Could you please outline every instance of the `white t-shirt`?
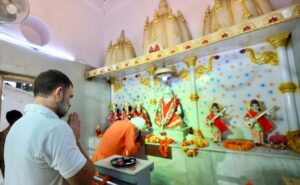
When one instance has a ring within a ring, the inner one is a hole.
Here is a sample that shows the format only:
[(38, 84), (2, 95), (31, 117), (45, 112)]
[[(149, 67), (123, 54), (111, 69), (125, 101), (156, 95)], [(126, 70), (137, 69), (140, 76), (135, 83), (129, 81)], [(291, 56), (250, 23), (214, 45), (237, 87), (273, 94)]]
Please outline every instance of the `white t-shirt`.
[(85, 164), (87, 160), (83, 155), (77, 145), (75, 137), (71, 128), (65, 121), (60, 119), (55, 113), (48, 108), (44, 106), (36, 104), (30, 104), (25, 107), (25, 115), (14, 124), (7, 135), (4, 152), (5, 166), (5, 185), (18, 185), (22, 184), (31, 185), (64, 185), (64, 179), (69, 178), (76, 174)]

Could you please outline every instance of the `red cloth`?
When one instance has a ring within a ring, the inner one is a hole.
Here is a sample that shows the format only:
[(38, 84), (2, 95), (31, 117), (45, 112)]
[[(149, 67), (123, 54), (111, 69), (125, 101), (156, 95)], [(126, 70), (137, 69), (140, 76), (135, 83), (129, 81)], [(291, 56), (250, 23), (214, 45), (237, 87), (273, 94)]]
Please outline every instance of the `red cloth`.
[(115, 122), (106, 130), (91, 159), (93, 162), (118, 154), (116, 155), (121, 155), (125, 156), (127, 150), (129, 156), (136, 155), (139, 151), (140, 147), (140, 143), (135, 140), (135, 128), (133, 124), (129, 121), (127, 120), (120, 120), (122, 121), (117, 121)]
[[(259, 125), (260, 124), (263, 129), (264, 134), (265, 133), (269, 133), (273, 128), (273, 125), (268, 120), (265, 116), (260, 117), (257, 121)], [(243, 117), (246, 118), (255, 118), (255, 116), (260, 112), (256, 112), (251, 110)]]
[(171, 114), (170, 119), (162, 125), (165, 128), (174, 128), (182, 124), (183, 122), (181, 118), (176, 114), (177, 109), (180, 103), (176, 96), (174, 95), (172, 99), (167, 103), (164, 102), (163, 97), (160, 101), (161, 110), (157, 115), (155, 119), (155, 123), (160, 127), (161, 127), (161, 121), (167, 117), (167, 114)]
[[(219, 117), (216, 119), (215, 120), (213, 124), (215, 126), (222, 132), (226, 131), (227, 129), (228, 131), (228, 128), (224, 122), (222, 121), (220, 117)], [(207, 116), (207, 120), (208, 119), (210, 120), (214, 118), (214, 114), (213, 113), (209, 113), (211, 114)]]

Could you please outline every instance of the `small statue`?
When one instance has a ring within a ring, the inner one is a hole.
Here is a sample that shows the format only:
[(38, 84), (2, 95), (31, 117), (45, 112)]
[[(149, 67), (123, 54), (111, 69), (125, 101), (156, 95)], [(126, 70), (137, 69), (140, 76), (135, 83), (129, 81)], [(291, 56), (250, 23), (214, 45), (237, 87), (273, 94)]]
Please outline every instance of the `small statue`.
[(110, 125), (114, 122), (118, 120), (121, 120), (121, 115), (117, 106), (117, 105), (112, 103), (110, 107), (111, 107), (111, 111), (107, 117), (108, 123)]
[(100, 125), (97, 125), (95, 131), (97, 137), (99, 137), (100, 136), (102, 132), (101, 131)]
[(133, 111), (132, 117), (140, 117), (144, 119), (147, 127), (149, 127), (147, 128), (151, 127), (151, 125), (148, 115), (146, 111), (142, 105), (141, 103), (137, 103), (136, 106)]
[(132, 108), (127, 101), (126, 103), (125, 101), (124, 105), (123, 110), (121, 114), (121, 119), (124, 120), (130, 120), (133, 116), (133, 112)]
[(246, 120), (246, 124), (251, 130), (252, 136), (254, 140), (255, 145), (258, 146), (262, 145), (264, 142), (264, 138), (273, 128), (273, 124), (267, 119), (266, 114), (270, 115), (270, 111), (271, 111), (275, 108), (274, 106), (262, 112), (262, 105), (258, 100), (254, 99), (250, 101), (250, 106), (248, 109), (248, 111), (244, 117), (245, 122)]
[(222, 110), (218, 103), (213, 103), (211, 106), (210, 110), (210, 114), (207, 116), (206, 123), (209, 126), (211, 126), (213, 138), (214, 143), (216, 143), (221, 142), (222, 138), (222, 133), (227, 130), (228, 130), (228, 128), (222, 119), (224, 116), (224, 112), (226, 111), (226, 107), (225, 106)]
[(165, 92), (158, 105), (157, 113), (156, 114), (155, 123), (158, 127), (162, 127), (164, 129), (172, 129), (177, 127), (183, 124), (182, 115), (182, 110), (180, 104), (180, 102), (176, 95), (170, 90), (169, 90)]

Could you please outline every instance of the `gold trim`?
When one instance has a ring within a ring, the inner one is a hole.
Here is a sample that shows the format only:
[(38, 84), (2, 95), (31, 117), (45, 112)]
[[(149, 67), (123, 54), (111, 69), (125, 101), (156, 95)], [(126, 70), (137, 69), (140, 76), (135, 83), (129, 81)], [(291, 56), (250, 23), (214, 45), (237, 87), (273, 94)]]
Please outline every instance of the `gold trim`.
[(201, 65), (197, 67), (196, 66), (195, 73), (196, 78), (197, 78), (203, 74), (211, 71), (212, 69), (212, 64), (213, 60), (217, 57), (220, 57), (218, 56), (212, 56), (209, 58), (208, 65), (206, 68), (204, 65)]
[(214, 7), (213, 11), (213, 15), (214, 19), (213, 18), (214, 22), (214, 27), (213, 31), (218, 31), (221, 27), (221, 26), (218, 19), (217, 11)]
[(297, 4), (293, 9), (293, 10), (292, 13), (293, 11), (292, 15), (293, 17), (300, 16), (300, 4)]
[(242, 7), (243, 11), (243, 15), (244, 19), (249, 19), (253, 17), (253, 16), (250, 12), (244, 0), (241, 0)]
[(149, 88), (151, 87), (150, 80), (149, 78), (142, 79), (141, 75), (139, 74), (137, 74), (137, 78), (140, 83), (145, 86)]
[(156, 99), (152, 99), (148, 102), (152, 105), (156, 105), (157, 104), (157, 100)]
[(208, 6), (205, 12), (204, 22), (203, 27), (203, 33), (202, 33), (204, 36), (205, 32), (205, 28), (207, 25), (207, 33), (205, 34), (211, 33), (211, 17), (210, 6)]
[[(188, 50), (183, 50), (186, 45), (190, 44), (194, 50), (195, 48), (199, 49), (202, 48), (209, 49), (211, 44), (214, 44), (225, 39), (218, 39), (219, 32), (215, 32), (195, 40), (188, 41), (184, 43), (175, 46), (171, 48), (167, 48), (161, 51), (165, 54), (160, 58), (158, 58), (157, 53), (153, 53), (144, 55), (136, 58), (124, 61), (119, 64), (120, 65), (119, 69), (114, 67), (116, 65), (113, 65), (92, 70), (86, 72), (85, 75), (86, 78), (91, 78), (97, 76), (102, 77), (108, 77), (113, 75), (117, 72), (121, 72), (125, 71), (130, 68), (131, 69), (139, 68), (140, 67), (144, 67), (145, 63), (153, 64), (158, 60), (165, 59), (169, 57), (174, 56), (178, 54), (187, 54), (186, 51)], [(292, 10), (296, 10), (300, 5), (298, 4), (290, 7), (275, 11), (262, 16), (251, 19), (251, 23), (252, 23), (257, 27), (248, 32), (248, 33), (254, 31), (263, 29), (268, 28), (272, 25), (277, 25), (283, 23), (281, 22), (286, 22), (300, 18), (300, 14), (297, 16), (292, 16)], [(242, 24), (246, 23), (242, 23), (225, 29), (228, 30), (232, 33), (227, 39), (235, 38), (242, 35), (247, 37), (247, 32), (240, 32), (239, 30)], [(283, 13), (287, 16), (281, 20), (270, 24), (265, 24), (266, 18), (275, 15), (282, 15)], [(141, 61), (139, 64), (134, 64), (134, 61), (138, 59)], [(146, 57), (148, 59), (146, 62)], [(107, 69), (110, 68), (110, 70)]]
[(297, 88), (296, 84), (293, 82), (285, 82), (287, 83), (282, 83), (279, 85), (279, 89), (281, 93), (295, 93)]
[(146, 68), (146, 72), (147, 71), (149, 75), (153, 76), (157, 68), (154, 66), (150, 66)]
[(120, 83), (116, 83), (116, 77), (110, 77), (109, 79), (109, 83), (112, 85), (114, 93), (115, 93), (122, 89), (123, 87), (123, 83), (124, 79), (122, 79), (121, 78)]
[(222, 9), (222, 4), (221, 0), (215, 0), (214, 3), (214, 7), (216, 11), (220, 9), (221, 7)]
[(259, 15), (263, 15), (263, 12), (259, 4), (256, 0), (252, 0), (253, 3), (255, 7), (259, 14)]
[(193, 129), (193, 132), (194, 136), (202, 138), (204, 138), (204, 136), (201, 131), (200, 129)]
[(189, 80), (190, 78), (190, 74), (188, 70), (184, 69), (176, 76), (179, 78), (185, 80)]
[(270, 64), (274, 66), (278, 65), (279, 63), (279, 61), (277, 53), (271, 51), (267, 51), (263, 53), (262, 54), (260, 57), (255, 56), (255, 53), (253, 49), (251, 48), (246, 48), (245, 51), (249, 53), (250, 57), (252, 63), (257, 64)]
[(290, 38), (291, 34), (290, 32), (286, 32), (284, 33), (270, 37), (268, 40), (269, 43), (275, 48), (282, 47), (286, 46), (286, 45)]
[(256, 28), (255, 24), (251, 23), (246, 23), (242, 25), (239, 27), (239, 32), (240, 34), (243, 33), (255, 30)]
[(189, 55), (191, 56), (187, 56), (184, 58), (184, 62), (187, 66), (188, 67), (195, 66), (196, 64), (196, 60), (197, 62), (198, 57), (194, 55)]
[(193, 101), (198, 101), (199, 99), (199, 95), (196, 93), (190, 95), (190, 100)]
[(264, 23), (264, 27), (268, 25), (270, 25), (275, 24), (284, 20), (284, 18), (282, 14), (283, 13), (274, 12), (276, 13), (272, 13), (266, 16)]
[(116, 77), (110, 77), (109, 79), (109, 83), (113, 85), (116, 84)]
[(226, 2), (227, 6), (226, 6), (228, 11), (229, 21), (231, 26), (235, 24), (233, 14), (231, 3), (231, 0), (226, 0)]

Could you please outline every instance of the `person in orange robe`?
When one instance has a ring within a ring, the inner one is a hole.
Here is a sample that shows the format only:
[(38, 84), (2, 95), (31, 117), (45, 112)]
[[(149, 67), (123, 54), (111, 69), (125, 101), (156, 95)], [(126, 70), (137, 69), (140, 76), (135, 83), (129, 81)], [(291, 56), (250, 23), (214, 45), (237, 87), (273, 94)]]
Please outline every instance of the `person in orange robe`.
[[(261, 146), (259, 145), (263, 144), (264, 136), (268, 134), (273, 128), (273, 124), (267, 119), (265, 115), (263, 115), (255, 122), (251, 128), (251, 132), (256, 146)], [(250, 101), (250, 109), (246, 114), (244, 117), (244, 118), (246, 121), (254, 118), (261, 112), (260, 103), (256, 100), (254, 99)]]
[(207, 116), (207, 120), (206, 121), (208, 125), (212, 127), (212, 132), (214, 144), (215, 143), (221, 142), (222, 134), (224, 131), (228, 130), (228, 128), (221, 118), (222, 117), (221, 115), (218, 117), (213, 121), (214, 117), (221, 111), (219, 105), (217, 103), (213, 103), (210, 110), (210, 114)]
[(141, 132), (145, 126), (145, 121), (140, 118), (131, 118), (132, 121), (126, 120), (122, 120), (114, 122), (105, 132), (94, 153), (91, 159), (94, 162), (115, 155), (124, 155), (133, 156), (139, 153), (140, 148), (139, 137), (141, 137)]

